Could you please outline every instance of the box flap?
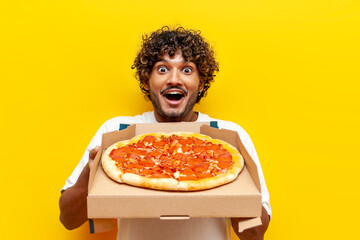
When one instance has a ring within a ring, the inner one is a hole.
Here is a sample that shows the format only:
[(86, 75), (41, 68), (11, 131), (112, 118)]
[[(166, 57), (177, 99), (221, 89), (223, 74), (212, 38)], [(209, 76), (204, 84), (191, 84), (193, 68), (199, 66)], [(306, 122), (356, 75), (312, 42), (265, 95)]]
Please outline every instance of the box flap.
[(244, 230), (258, 226), (260, 226), (262, 224), (260, 216), (255, 218), (248, 218), (240, 219), (238, 223), (238, 232), (243, 232)]
[(261, 192), (261, 187), (259, 178), (258, 173), (257, 167), (255, 163), (252, 159), (251, 157), (242, 143), (238, 135), (236, 137), (237, 145), (240, 149), (240, 153), (241, 153), (244, 159), (249, 172), (255, 184), (260, 192)]
[(117, 228), (117, 219), (89, 219), (89, 223), (90, 233), (98, 233), (110, 231), (116, 228)]
[(97, 155), (96, 155), (93, 163), (90, 170), (89, 180), (88, 187), (88, 191), (90, 191), (90, 189), (93, 183), (95, 176), (99, 163), (100, 159), (102, 155), (103, 149), (102, 145), (98, 151)]

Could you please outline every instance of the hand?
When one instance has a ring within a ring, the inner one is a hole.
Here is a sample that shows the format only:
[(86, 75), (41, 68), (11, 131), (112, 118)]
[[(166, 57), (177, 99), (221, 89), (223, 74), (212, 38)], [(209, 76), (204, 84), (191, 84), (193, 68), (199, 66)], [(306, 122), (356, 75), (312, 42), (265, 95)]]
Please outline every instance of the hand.
[(97, 146), (89, 152), (89, 161), (87, 165), (83, 170), (78, 179), (75, 185), (68, 189), (62, 192), (59, 202), (60, 212), (60, 220), (65, 227), (70, 230), (76, 228), (80, 226), (87, 221), (87, 199), (88, 191), (89, 173), (95, 157), (101, 147)]
[(88, 164), (90, 170), (91, 168), (91, 167), (96, 156), (100, 148), (100, 146), (96, 146), (95, 148), (90, 151), (89, 156), (89, 160)]
[(247, 229), (240, 233), (238, 231), (238, 220), (240, 220), (236, 218), (232, 218), (231, 220), (234, 231), (238, 237), (242, 240), (262, 240), (264, 239), (264, 235), (268, 227), (270, 218), (266, 211), (264, 207), (262, 207), (262, 211), (261, 216), (262, 225), (253, 228)]

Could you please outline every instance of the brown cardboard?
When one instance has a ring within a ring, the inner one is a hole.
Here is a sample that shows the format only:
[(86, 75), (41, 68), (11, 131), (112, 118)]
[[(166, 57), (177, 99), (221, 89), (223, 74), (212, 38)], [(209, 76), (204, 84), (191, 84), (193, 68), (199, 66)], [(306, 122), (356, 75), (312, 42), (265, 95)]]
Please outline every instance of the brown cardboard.
[[(198, 217), (239, 217), (244, 218), (239, 224), (239, 229), (245, 229), (259, 224), (261, 212), (261, 201), (260, 186), (256, 166), (239, 139), (237, 132), (221, 129), (215, 129), (203, 123), (158, 123), (156, 124), (139, 124), (130, 126), (126, 129), (121, 131), (116, 131), (104, 134), (101, 147), (90, 172), (88, 202), (88, 217), (93, 219), (116, 218), (159, 218), (163, 219), (180, 218), (182, 219)], [(115, 142), (133, 137), (140, 134), (154, 132), (173, 132), (175, 131), (190, 131), (205, 134), (215, 138), (221, 139), (237, 147), (240, 152), (243, 156), (245, 161), (245, 166), (243, 170), (236, 180), (231, 183), (215, 188), (207, 190), (192, 192), (178, 192), (154, 190), (131, 186), (124, 184), (119, 184), (107, 177), (102, 168), (99, 164), (102, 151)]]
[(117, 226), (117, 219), (92, 219), (93, 228), (93, 233), (97, 233), (106, 232), (110, 231), (116, 228)]
[(242, 232), (247, 229), (254, 227), (259, 226), (262, 224), (261, 218), (259, 217), (255, 217), (257, 218), (244, 218), (240, 220), (239, 219), (238, 226), (238, 232)]

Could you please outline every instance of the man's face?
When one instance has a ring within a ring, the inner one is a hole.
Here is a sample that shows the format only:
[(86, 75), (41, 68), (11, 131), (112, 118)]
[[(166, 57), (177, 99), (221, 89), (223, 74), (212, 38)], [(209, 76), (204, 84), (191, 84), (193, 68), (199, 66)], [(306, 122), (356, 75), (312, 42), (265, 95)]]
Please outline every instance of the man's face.
[(145, 84), (145, 88), (150, 91), (150, 98), (154, 107), (156, 117), (158, 121), (195, 121), (197, 116), (192, 110), (196, 102), (198, 93), (203, 90), (203, 84), (201, 83), (198, 70), (194, 62), (185, 62), (185, 61), (180, 51), (177, 51), (175, 55), (171, 57), (168, 55), (164, 55), (154, 66), (150, 76), (149, 83)]

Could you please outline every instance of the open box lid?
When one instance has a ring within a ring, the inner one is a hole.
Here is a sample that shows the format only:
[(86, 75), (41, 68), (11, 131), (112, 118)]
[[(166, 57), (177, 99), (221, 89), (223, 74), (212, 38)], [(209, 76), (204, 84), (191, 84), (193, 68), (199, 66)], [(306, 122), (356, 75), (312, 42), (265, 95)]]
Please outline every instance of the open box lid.
[[(101, 219), (116, 218), (120, 217), (129, 218), (153, 218), (204, 217), (244, 217), (243, 221), (239, 223), (239, 230), (254, 226), (260, 221), (261, 209), (261, 202), (260, 185), (256, 166), (244, 147), (241, 142), (237, 132), (223, 129), (217, 129), (210, 127), (208, 123), (193, 123), (172, 123), (140, 124), (132, 125), (121, 131), (116, 131), (104, 134), (101, 147), (90, 172), (88, 204), (88, 217), (94, 219), (93, 224)], [(135, 187), (117, 183), (108, 178), (99, 164), (102, 151), (111, 145), (115, 142), (131, 138), (137, 135), (142, 134), (156, 132), (174, 132), (176, 131), (188, 131), (202, 133), (211, 137), (221, 139), (237, 147), (240, 152), (243, 156), (245, 161), (245, 166), (242, 172), (234, 182), (212, 189), (193, 192), (180, 192), (162, 191)], [(93, 226), (95, 229), (102, 224)]]

